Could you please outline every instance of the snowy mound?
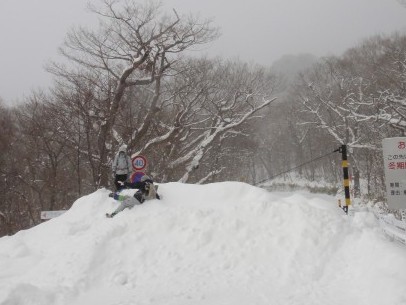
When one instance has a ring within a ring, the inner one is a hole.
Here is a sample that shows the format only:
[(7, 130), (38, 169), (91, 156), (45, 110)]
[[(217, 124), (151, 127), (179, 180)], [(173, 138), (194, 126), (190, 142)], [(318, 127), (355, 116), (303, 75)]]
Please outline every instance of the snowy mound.
[(152, 200), (107, 220), (104, 213), (113, 211), (118, 203), (108, 196), (108, 190), (101, 190), (81, 198), (64, 215), (10, 237), (0, 238), (0, 305), (56, 305), (60, 304), (79, 305), (107, 305), (154, 304), (177, 305), (206, 304), (231, 304), (235, 305), (264, 304), (338, 304), (377, 305), (406, 304), (406, 249), (383, 238), (375, 218), (367, 212), (356, 213), (354, 217), (347, 217), (337, 207), (334, 197), (304, 193), (271, 193), (242, 183), (226, 182), (198, 186), (176, 183), (161, 184), (158, 188), (163, 200)]

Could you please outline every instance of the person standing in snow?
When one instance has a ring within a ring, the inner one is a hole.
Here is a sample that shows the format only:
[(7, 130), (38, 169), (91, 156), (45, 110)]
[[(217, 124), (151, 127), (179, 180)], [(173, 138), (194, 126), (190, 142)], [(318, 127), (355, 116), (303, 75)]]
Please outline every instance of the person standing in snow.
[(135, 182), (129, 183), (131, 182), (118, 182), (123, 185), (123, 187), (135, 189), (139, 190), (132, 196), (118, 195), (120, 194), (114, 193), (108, 195), (116, 200), (121, 201), (120, 205), (112, 214), (106, 213), (106, 217), (111, 218), (115, 216), (118, 213), (122, 211), (126, 208), (131, 208), (137, 205), (143, 204), (145, 200), (160, 199), (160, 197), (157, 192), (152, 180), (149, 176), (145, 175), (141, 178), (141, 181)]
[(123, 144), (120, 148), (115, 157), (112, 164), (112, 168), (114, 183), (117, 191), (121, 190), (123, 188), (123, 184), (127, 179), (132, 171), (132, 164), (131, 159), (127, 154), (127, 145)]

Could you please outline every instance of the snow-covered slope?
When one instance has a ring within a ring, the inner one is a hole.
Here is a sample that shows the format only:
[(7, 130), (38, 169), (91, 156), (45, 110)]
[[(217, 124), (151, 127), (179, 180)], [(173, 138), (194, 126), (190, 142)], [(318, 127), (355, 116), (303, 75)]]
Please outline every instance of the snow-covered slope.
[(358, 212), (352, 217), (347, 217), (337, 207), (334, 197), (304, 193), (270, 193), (243, 183), (225, 182), (205, 185), (192, 185), (176, 183), (160, 184), (159, 189), (164, 198), (160, 201), (154, 200), (122, 212), (112, 219), (105, 218), (105, 213), (113, 211), (118, 204), (108, 196), (108, 190), (101, 190), (77, 200), (69, 211), (59, 217), (10, 237), (0, 238), (0, 305), (55, 305), (59, 304), (80, 305), (107, 305), (153, 304), (176, 305), (206, 304), (215, 305), (226, 304), (241, 305), (254, 304), (387, 305), (406, 304), (406, 249), (385, 239), (373, 215), (367, 212)]

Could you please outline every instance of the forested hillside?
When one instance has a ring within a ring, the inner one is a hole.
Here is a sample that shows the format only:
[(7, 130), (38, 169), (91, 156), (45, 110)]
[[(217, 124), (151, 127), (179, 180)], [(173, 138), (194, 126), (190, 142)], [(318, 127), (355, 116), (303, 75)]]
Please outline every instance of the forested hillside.
[[(340, 56), (316, 59), (308, 54), (299, 61), (285, 59), (270, 67), (264, 67), (235, 60), (188, 56), (188, 50), (216, 39), (218, 32), (209, 21), (179, 15), (175, 12), (163, 12), (159, 6), (141, 5), (130, 2), (123, 8), (111, 6), (93, 9), (103, 21), (98, 29), (92, 30), (81, 28), (71, 29), (61, 47), (62, 60), (48, 65), (48, 71), (54, 75), (54, 86), (42, 92), (33, 92), (21, 105), (10, 107), (0, 104), (0, 190), (0, 235), (11, 234), (40, 223), (40, 211), (66, 209), (79, 197), (102, 187), (111, 188), (111, 162), (120, 145), (126, 143), (133, 155), (142, 154), (148, 158), (148, 172), (159, 182), (181, 181), (191, 183), (204, 183), (233, 180), (254, 184), (304, 164), (295, 170), (298, 175), (311, 181), (322, 180), (339, 183), (341, 178), (340, 155), (330, 153), (344, 143), (349, 146), (351, 175), (354, 179), (355, 195), (382, 201), (384, 192), (381, 140), (386, 137), (406, 135), (406, 34), (371, 37)], [(365, 181), (366, 190), (362, 195), (359, 185)]]

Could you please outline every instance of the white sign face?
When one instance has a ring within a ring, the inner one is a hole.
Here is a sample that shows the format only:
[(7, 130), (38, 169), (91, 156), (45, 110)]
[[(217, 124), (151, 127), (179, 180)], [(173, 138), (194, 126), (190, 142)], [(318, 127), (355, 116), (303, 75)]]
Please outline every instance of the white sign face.
[(393, 138), (387, 138), (382, 140), (385, 172), (388, 207), (391, 209), (406, 209), (406, 137), (397, 137)]
[(66, 212), (66, 210), (62, 210), (58, 211), (41, 211), (41, 219), (45, 220), (54, 218), (59, 216)]
[(147, 161), (145, 157), (140, 155), (136, 156), (132, 159), (132, 165), (134, 170), (137, 171), (141, 171), (146, 168), (147, 162)]

